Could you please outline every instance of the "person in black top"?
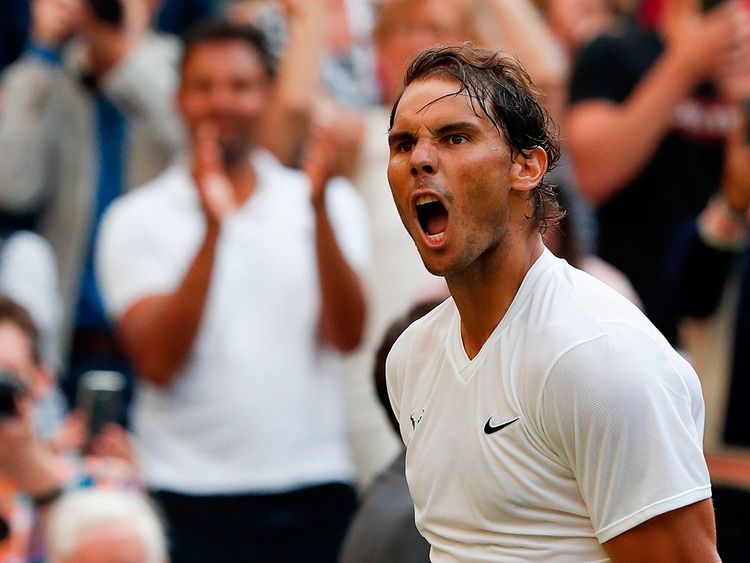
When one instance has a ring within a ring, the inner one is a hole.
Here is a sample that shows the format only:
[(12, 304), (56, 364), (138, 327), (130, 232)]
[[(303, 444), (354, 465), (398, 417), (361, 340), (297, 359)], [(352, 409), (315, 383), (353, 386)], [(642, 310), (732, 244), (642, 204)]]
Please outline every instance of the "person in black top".
[(696, 3), (685, 0), (663, 0), (657, 29), (632, 25), (613, 35), (596, 38), (579, 53), (571, 81), (571, 103), (565, 130), (582, 191), (596, 207), (599, 228), (597, 244), (598, 255), (628, 275), (643, 302), (647, 315), (672, 343), (676, 340), (677, 317), (670, 282), (674, 238), (684, 225), (706, 205), (708, 198), (721, 187), (725, 139), (738, 113), (733, 101), (743, 95), (736, 77), (748, 75), (747, 16), (738, 2), (727, 2), (707, 13), (697, 13)]

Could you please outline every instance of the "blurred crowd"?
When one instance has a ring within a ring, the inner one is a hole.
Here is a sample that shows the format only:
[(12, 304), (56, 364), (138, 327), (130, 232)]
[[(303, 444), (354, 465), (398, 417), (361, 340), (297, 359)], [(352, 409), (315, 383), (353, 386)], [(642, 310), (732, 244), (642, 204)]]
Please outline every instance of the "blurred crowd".
[(404, 449), (393, 428), (384, 377), (385, 356), (398, 333), (448, 295), (444, 281), (426, 272), (392, 202), (387, 179), (389, 118), (413, 55), (433, 45), (467, 42), (505, 50), (523, 63), (562, 139), (563, 155), (551, 175), (567, 214), (562, 228), (544, 234), (550, 250), (629, 297), (697, 368), (706, 401), (705, 450), (713, 480), (719, 551), (725, 561), (747, 560), (750, 496), (750, 257), (750, 1), (734, 0), (4, 0), (0, 16), (0, 560), (69, 562), (316, 561), (371, 562), (428, 561), (428, 548), (416, 530), (404, 474)]

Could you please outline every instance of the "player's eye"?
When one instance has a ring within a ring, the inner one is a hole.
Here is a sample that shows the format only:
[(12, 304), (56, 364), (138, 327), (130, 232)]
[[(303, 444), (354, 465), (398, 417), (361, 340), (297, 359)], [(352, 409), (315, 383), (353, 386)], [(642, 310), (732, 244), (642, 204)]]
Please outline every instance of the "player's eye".
[(415, 144), (411, 141), (405, 141), (398, 143), (397, 148), (398, 152), (409, 152), (413, 149), (414, 145)]
[(449, 144), (456, 145), (464, 144), (467, 140), (467, 138), (463, 135), (457, 134), (453, 134), (448, 137)]

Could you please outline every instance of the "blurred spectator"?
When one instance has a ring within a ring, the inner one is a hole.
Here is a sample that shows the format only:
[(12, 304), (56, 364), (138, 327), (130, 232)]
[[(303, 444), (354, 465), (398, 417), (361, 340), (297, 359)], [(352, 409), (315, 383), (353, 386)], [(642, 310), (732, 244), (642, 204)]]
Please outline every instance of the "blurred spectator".
[[(750, 64), (747, 36), (748, 15), (737, 1), (727, 2), (705, 14), (699, 13), (698, 2), (690, 0), (663, 0), (657, 29), (632, 26), (615, 34), (594, 39), (580, 52), (572, 79), (571, 106), (567, 120), (566, 134), (581, 190), (597, 208), (598, 228), (597, 254), (627, 275), (643, 302), (647, 315), (669, 340), (676, 340), (676, 315), (668, 273), (675, 237), (683, 224), (698, 213), (721, 184), (723, 143), (736, 111), (727, 101), (727, 94), (735, 95), (736, 76), (747, 75)], [(648, 0), (641, 6), (649, 15), (656, 2)]]
[(101, 215), (110, 202), (122, 192), (155, 176), (166, 166), (180, 142), (182, 133), (172, 107), (178, 46), (174, 41), (149, 31), (152, 6), (148, 0), (123, 0), (122, 25), (110, 24), (97, 18), (87, 3), (80, 0), (37, 0), (33, 1), (31, 42), (23, 57), (9, 68), (5, 78), (6, 104), (0, 120), (0, 209), (37, 215), (39, 232), (52, 243), (58, 260), (63, 307), (61, 340), (63, 355), (72, 347), (70, 366), (73, 384), (78, 374), (94, 367), (115, 367), (124, 371), (110, 326), (105, 317), (93, 269), (94, 240)]
[[(723, 561), (744, 561), (750, 548), (747, 532), (750, 527), (750, 413), (747, 406), (750, 395), (750, 271), (748, 267), (750, 234), (748, 209), (750, 205), (750, 145), (743, 130), (739, 129), (729, 139), (721, 193), (714, 195), (686, 235), (678, 254), (677, 283), (677, 302), (681, 315), (698, 319), (705, 319), (720, 313), (733, 324), (728, 335), (701, 330), (698, 334), (703, 339), (689, 338), (685, 342), (701, 379), (706, 401), (706, 433), (705, 448), (713, 485), (714, 506), (716, 515), (718, 548)], [(687, 334), (691, 336), (700, 327), (690, 324)]]
[(399, 449), (400, 441), (393, 433), (375, 400), (370, 376), (374, 354), (387, 327), (416, 301), (437, 290), (445, 290), (444, 281), (427, 272), (394, 206), (386, 175), (389, 153), (387, 141), (390, 108), (400, 92), (404, 72), (411, 59), (420, 51), (438, 44), (462, 43), (467, 40), (507, 48), (518, 55), (542, 88), (551, 94), (545, 99), (552, 101), (563, 88), (565, 69), (554, 39), (530, 0), (389, 0), (381, 6), (374, 29), (374, 34), (382, 92), (382, 104), (356, 116), (355, 123), (346, 115), (338, 127), (340, 137), (346, 138), (342, 159), (350, 164), (352, 181), (365, 200), (373, 233), (373, 269), (366, 281), (371, 308), (362, 348), (348, 363), (352, 443), (360, 484), (365, 485), (390, 461)]
[[(124, 485), (133, 481), (132, 460), (124, 460), (123, 452), (127, 449), (127, 438), (120, 427), (110, 427), (94, 441), (97, 458), (93, 458), (83, 466), (79, 466), (76, 450), (85, 438), (85, 429), (73, 419), (71, 427), (79, 426), (78, 436), (63, 437), (60, 432), (73, 430), (64, 426), (54, 428), (59, 432), (51, 439), (41, 434), (37, 415), (44, 406), (43, 398), (50, 393), (53, 382), (51, 371), (41, 361), (39, 334), (30, 315), (24, 308), (5, 297), (0, 297), (0, 368), (3, 372), (3, 412), (0, 418), (0, 522), (10, 525), (3, 528), (6, 541), (0, 544), (3, 561), (36, 561), (35, 554), (40, 546), (31, 542), (32, 516), (31, 508), (18, 493), (29, 493), (40, 508), (52, 501), (60, 488), (67, 483), (81, 483), (90, 484), (116, 481)], [(83, 477), (93, 469), (97, 478)], [(14, 384), (13, 396), (9, 396), (9, 382)], [(111, 456), (118, 456), (123, 461), (115, 461)]]
[[(414, 507), (409, 491), (405, 473), (406, 448), (402, 447), (388, 467), (378, 475), (363, 495), (355, 517), (346, 536), (340, 559), (341, 563), (429, 563), (430, 544), (419, 534), (415, 524)], [(386, 358), (396, 340), (409, 325), (426, 314), (442, 301), (432, 300), (415, 305), (406, 315), (392, 324), (386, 332), (376, 353), (373, 371), (373, 383), (379, 401), (393, 429), (397, 434), (399, 426), (390, 404), (386, 383)], [(445, 298), (449, 297), (446, 289)]]
[(50, 513), (46, 527), (46, 539), (50, 563), (164, 563), (168, 562), (165, 535), (162, 524), (147, 498), (137, 493), (114, 490), (86, 489), (67, 493), (56, 503)]
[(337, 156), (331, 137), (315, 135), (302, 173), (281, 166), (271, 154), (259, 148), (265, 116), (273, 107), (274, 64), (258, 30), (220, 22), (198, 28), (186, 40), (177, 103), (192, 138), (190, 161), (177, 164), (153, 182), (117, 201), (104, 218), (97, 262), (108, 309), (117, 321), (119, 335), (141, 378), (133, 417), (144, 478), (164, 509), (170, 529), (173, 561), (333, 561), (354, 506), (351, 462), (346, 440), (341, 354), (359, 344), (364, 322), (364, 301), (357, 273), (367, 261), (366, 221), (360, 201), (345, 180), (328, 182), (330, 165)]
[(534, 0), (544, 15), (552, 31), (570, 56), (574, 57), (578, 50), (592, 39), (611, 30), (624, 10), (623, 2), (616, 0)]
[[(4, 0), (0, 9), (0, 71), (13, 62), (21, 55), (25, 46), (29, 39), (29, 33), (31, 14), (31, 3), (39, 0)], [(218, 10), (215, 0), (147, 0), (160, 6), (156, 18), (156, 29), (162, 32), (179, 35), (200, 21), (216, 15)]]
[(61, 305), (56, 261), (50, 244), (37, 234), (26, 231), (18, 231), (3, 241), (0, 247), (0, 292), (22, 306), (30, 313), (39, 334), (39, 353), (38, 362), (47, 375), (49, 392), (45, 392), (39, 397), (35, 411), (35, 423), (40, 436), (46, 440), (50, 440), (59, 428), (66, 410), (65, 400), (56, 382), (56, 375), (61, 367), (59, 348), (59, 338)]
[(368, 0), (319, 0), (315, 3), (303, 0), (251, 0), (247, 2), (236, 2), (229, 12), (235, 21), (251, 21), (264, 31), (274, 52), (281, 53), (292, 35), (296, 33), (291, 15), (304, 8), (310, 10), (312, 4), (325, 15), (325, 25), (317, 31), (316, 37), (321, 41), (319, 72), (324, 90), (340, 104), (349, 108), (365, 109), (377, 103), (378, 93), (375, 77), (374, 58), (371, 39), (372, 7)]

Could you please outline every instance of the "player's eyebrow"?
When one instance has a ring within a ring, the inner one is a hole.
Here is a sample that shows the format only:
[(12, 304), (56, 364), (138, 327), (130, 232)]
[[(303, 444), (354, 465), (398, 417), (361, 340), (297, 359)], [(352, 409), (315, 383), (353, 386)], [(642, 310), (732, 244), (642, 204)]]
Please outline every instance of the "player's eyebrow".
[[(432, 136), (438, 138), (454, 133), (477, 133), (482, 130), (477, 124), (469, 121), (460, 121), (458, 122), (448, 123), (438, 127), (432, 131)], [(414, 141), (416, 138), (413, 133), (396, 131), (388, 134), (388, 142), (391, 147), (403, 142)]]
[(388, 143), (390, 147), (392, 147), (402, 142), (411, 141), (415, 140), (415, 135), (411, 133), (403, 131), (404, 132), (392, 132), (388, 134)]
[(450, 123), (437, 128), (433, 131), (433, 135), (438, 138), (453, 133), (459, 133), (463, 132), (470, 133), (477, 133), (482, 129), (476, 124), (471, 122), (464, 121), (460, 122)]

